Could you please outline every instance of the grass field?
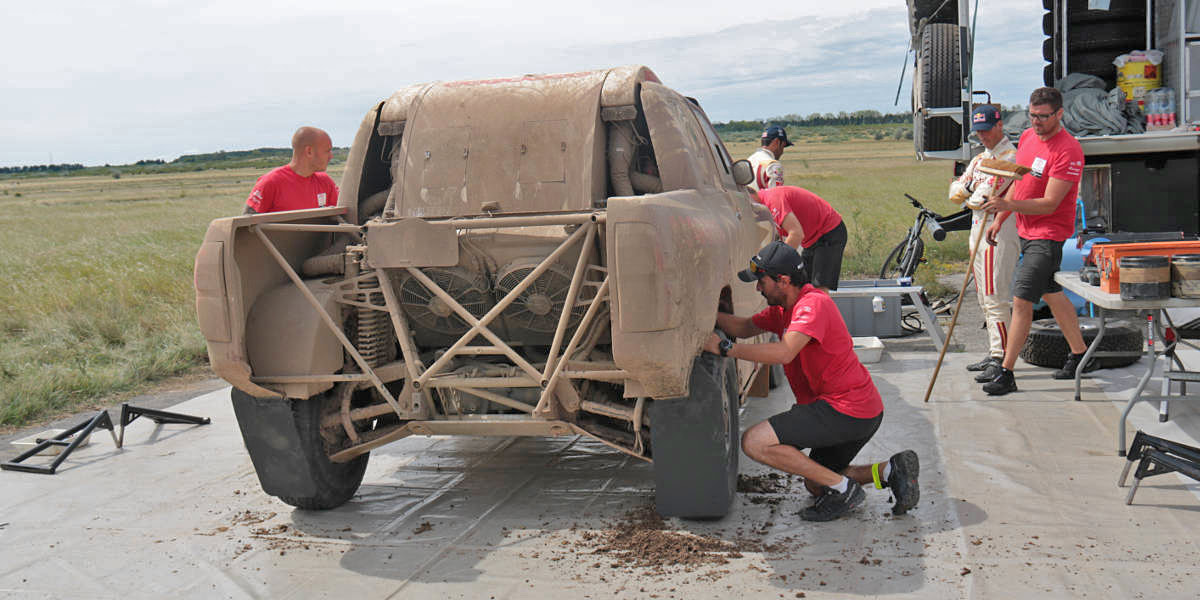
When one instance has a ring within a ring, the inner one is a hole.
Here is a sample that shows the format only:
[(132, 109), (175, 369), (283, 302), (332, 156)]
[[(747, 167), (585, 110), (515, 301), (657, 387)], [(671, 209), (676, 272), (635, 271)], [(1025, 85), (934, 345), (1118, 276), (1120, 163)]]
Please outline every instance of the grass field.
[[(240, 213), (246, 194), (263, 169), (228, 169), (169, 174), (78, 177), (8, 178), (0, 184), (0, 320), (0, 430), (10, 430), (55, 415), (95, 405), (148, 387), (153, 382), (205, 367), (205, 347), (195, 321), (192, 276), (194, 255), (211, 219)], [(917, 163), (910, 142), (864, 140), (834, 143), (804, 142), (788, 149), (783, 159), (787, 183), (807, 187), (830, 201), (845, 218), (850, 233), (842, 278), (874, 277), (887, 253), (903, 236), (916, 214), (901, 194), (908, 192), (943, 214), (954, 208), (944, 197), (951, 170), (947, 162)], [(928, 263), (919, 272), (919, 282), (930, 285), (934, 276), (966, 261), (966, 236), (956, 233), (941, 243), (927, 242)], [(735, 158), (747, 157), (755, 148), (753, 143), (734, 143), (729, 148)], [(342, 165), (334, 165), (329, 174), (340, 181)]]

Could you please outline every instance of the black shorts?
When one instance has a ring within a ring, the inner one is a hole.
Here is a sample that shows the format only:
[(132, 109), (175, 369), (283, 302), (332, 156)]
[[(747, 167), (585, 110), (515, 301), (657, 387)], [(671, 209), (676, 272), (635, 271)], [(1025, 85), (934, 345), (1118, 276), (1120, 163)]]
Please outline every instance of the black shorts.
[(805, 263), (805, 269), (811, 283), (816, 287), (823, 287), (833, 290), (837, 290), (844, 250), (848, 240), (847, 229), (843, 221), (833, 229), (821, 236), (812, 246), (802, 249), (801, 255)]
[(774, 415), (768, 419), (780, 442), (801, 449), (810, 448), (809, 458), (834, 472), (839, 473), (846, 469), (857, 454), (876, 432), (882, 421), (883, 413), (869, 419), (855, 418), (838, 412), (822, 399), (810, 404), (796, 404), (788, 411)]
[(1013, 278), (1013, 296), (1034, 303), (1038, 302), (1044, 294), (1062, 292), (1063, 288), (1054, 280), (1054, 275), (1061, 267), (1063, 243), (1065, 242), (1039, 239), (1029, 240), (1020, 237), (1021, 258), (1015, 270)]

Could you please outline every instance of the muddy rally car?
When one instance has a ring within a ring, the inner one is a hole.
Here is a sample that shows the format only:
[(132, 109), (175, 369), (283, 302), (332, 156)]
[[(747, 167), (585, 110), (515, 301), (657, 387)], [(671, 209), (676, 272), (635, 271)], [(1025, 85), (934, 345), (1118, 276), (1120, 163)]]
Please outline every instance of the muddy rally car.
[(747, 314), (763, 306), (754, 287), (736, 281), (736, 272), (774, 235), (770, 215), (747, 191), (749, 164), (733, 162), (698, 103), (666, 87), (645, 67), (417, 85), (402, 89), (369, 110), (352, 142), (337, 207), (216, 219), (210, 226), (194, 264), (197, 312), (214, 371), (233, 386), (232, 399), (244, 442), (265, 491), (298, 508), (328, 510), (355, 495), (372, 449), (411, 435), (551, 436), (585, 435), (654, 464), (657, 509), (667, 516), (718, 517), (727, 513), (736, 487), (739, 404), (752, 387), (762, 388), (766, 369), (699, 351), (721, 309)]

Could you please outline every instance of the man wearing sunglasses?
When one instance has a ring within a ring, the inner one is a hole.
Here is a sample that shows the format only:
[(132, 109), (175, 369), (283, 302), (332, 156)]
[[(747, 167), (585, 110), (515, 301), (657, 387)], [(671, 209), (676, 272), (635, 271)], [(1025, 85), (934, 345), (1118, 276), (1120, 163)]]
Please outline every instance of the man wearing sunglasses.
[(787, 244), (776, 241), (763, 248), (739, 274), (741, 281), (754, 282), (770, 306), (749, 318), (719, 312), (716, 325), (735, 340), (771, 331), (781, 338), (769, 343), (734, 343), (713, 333), (703, 346), (706, 352), (767, 364), (782, 364), (797, 403), (789, 409), (751, 427), (742, 435), (742, 450), (751, 458), (768, 466), (803, 477), (807, 488), (818, 500), (799, 514), (806, 521), (829, 521), (845, 515), (865, 502), (864, 484), (891, 488), (895, 500), (893, 514), (904, 514), (919, 501), (919, 459), (910, 449), (892, 456), (888, 461), (866, 465), (851, 465), (852, 460), (878, 429), (883, 417), (883, 401), (869, 374), (854, 352), (853, 341), (837, 308), (827, 293), (810, 285), (801, 256)]
[[(983, 206), (984, 210), (997, 214), (996, 222), (987, 231), (987, 243), (995, 245), (1000, 227), (1011, 212), (1015, 213), (1022, 257), (1014, 273), (1012, 318), (1003, 362), (994, 379), (984, 384), (983, 389), (988, 395), (1002, 395), (1018, 390), (1012, 370), (1031, 328), (1034, 303), (1043, 298), (1071, 348), (1064, 365), (1052, 375), (1056, 379), (1073, 379), (1086, 349), (1074, 307), (1053, 277), (1060, 267), (1063, 244), (1074, 232), (1078, 188), (1085, 159), (1080, 144), (1062, 125), (1062, 95), (1056, 88), (1043, 87), (1034, 91), (1030, 98), (1029, 115), (1033, 126), (1023, 132), (1018, 143), (1016, 162), (1030, 167), (1031, 171), (1013, 185), (1003, 197), (991, 197)], [(1095, 360), (1084, 366), (1084, 373), (1096, 367)]]

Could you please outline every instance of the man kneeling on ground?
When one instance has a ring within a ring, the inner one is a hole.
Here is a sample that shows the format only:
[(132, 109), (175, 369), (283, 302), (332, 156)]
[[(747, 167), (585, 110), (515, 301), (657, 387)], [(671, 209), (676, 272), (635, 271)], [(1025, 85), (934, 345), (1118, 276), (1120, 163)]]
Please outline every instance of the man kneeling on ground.
[[(876, 488), (891, 487), (895, 500), (893, 514), (903, 514), (919, 502), (918, 457), (911, 449), (903, 451), (880, 463), (852, 466), (851, 461), (877, 430), (883, 418), (883, 403), (870, 375), (853, 350), (853, 341), (836, 306), (828, 294), (809, 283), (801, 256), (785, 243), (776, 240), (752, 257), (750, 267), (738, 274), (744, 282), (757, 281), (757, 290), (768, 300), (769, 307), (749, 318), (719, 312), (717, 326), (733, 338), (746, 338), (768, 331), (779, 335), (780, 341), (753, 344), (733, 343), (714, 334), (706, 341), (704, 351), (766, 364), (782, 364), (797, 403), (789, 409), (751, 427), (742, 435), (742, 449), (750, 458), (777, 469), (803, 477), (807, 488), (818, 500), (799, 514), (807, 521), (828, 521), (841, 517), (862, 504), (866, 495), (861, 484), (874, 483)], [(809, 456), (801, 450), (811, 448)]]

